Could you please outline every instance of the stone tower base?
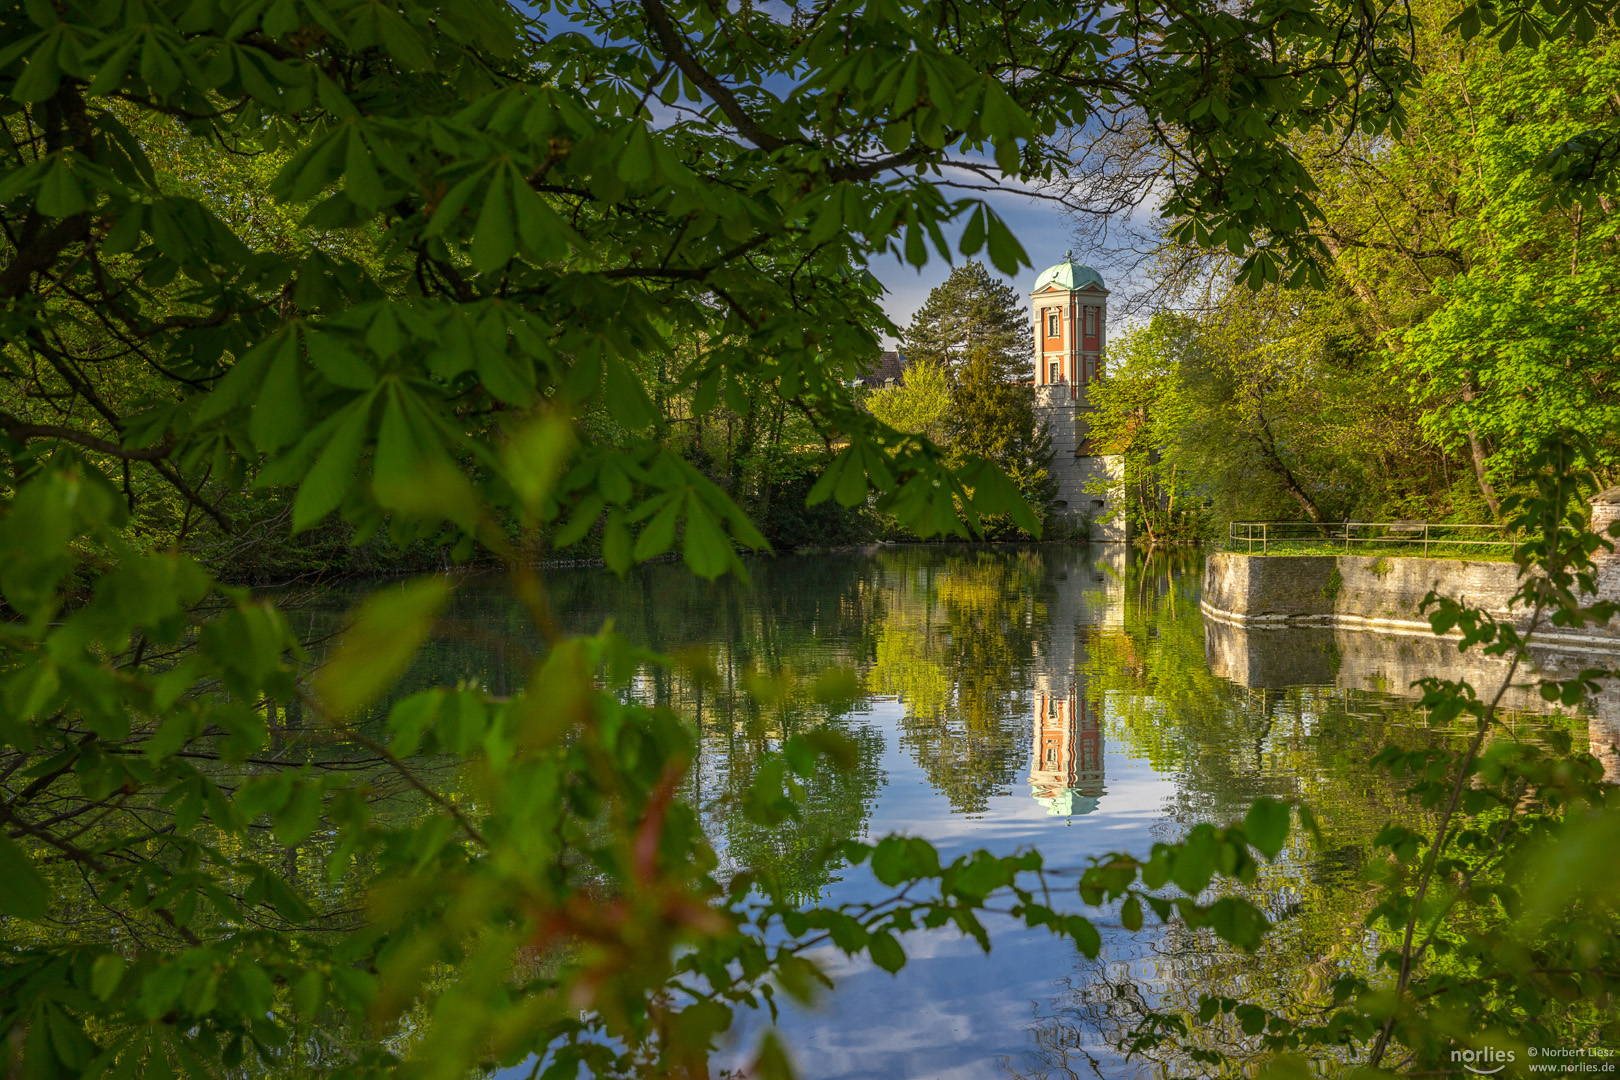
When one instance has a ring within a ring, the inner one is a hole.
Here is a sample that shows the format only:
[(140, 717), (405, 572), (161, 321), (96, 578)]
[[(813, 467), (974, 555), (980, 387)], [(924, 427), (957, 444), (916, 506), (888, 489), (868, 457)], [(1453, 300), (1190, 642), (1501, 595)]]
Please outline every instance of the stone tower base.
[(1076, 529), (1084, 529), (1091, 540), (1103, 542), (1125, 542), (1128, 538), (1127, 524), (1122, 516), (1113, 515), (1125, 480), (1123, 458), (1116, 455), (1087, 455), (1076, 452), (1083, 449), (1089, 429), (1083, 410), (1077, 407), (1066, 384), (1035, 387), (1037, 421), (1045, 423), (1052, 440), (1052, 474), (1058, 485), (1057, 514)]

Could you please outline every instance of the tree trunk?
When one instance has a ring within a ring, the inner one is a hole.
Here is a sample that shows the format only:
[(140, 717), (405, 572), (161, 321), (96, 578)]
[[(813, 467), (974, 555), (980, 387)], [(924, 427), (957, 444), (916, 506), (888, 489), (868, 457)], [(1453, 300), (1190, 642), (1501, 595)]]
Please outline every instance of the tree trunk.
[(1286, 467), (1279, 460), (1271, 463), (1272, 470), (1283, 482), (1285, 490), (1301, 507), (1308, 518), (1315, 523), (1320, 523), (1324, 520), (1321, 512), (1314, 502), (1302, 489)]
[(1267, 468), (1277, 476), (1282, 483), (1286, 492), (1298, 503), (1311, 522), (1322, 523), (1323, 516), (1319, 508), (1298, 482), (1278, 452), (1268, 421), (1262, 412), (1256, 409), (1256, 417), (1261, 428), (1254, 438), (1260, 448)]
[[(1500, 519), (1501, 513), (1499, 499), (1488, 479), (1486, 465), (1487, 454), (1482, 441), (1475, 430), (1471, 426), (1466, 432), (1475, 475), (1482, 494), (1491, 511), (1493, 518)], [(1465, 403), (1472, 403), (1475, 399), (1477, 388), (1472, 376), (1463, 385), (1462, 396)]]
[(1473, 467), (1480, 490), (1491, 511), (1493, 518), (1499, 519), (1501, 515), (1500, 502), (1487, 476), (1486, 467), (1486, 454), (1482, 442), (1471, 428), (1467, 433)]

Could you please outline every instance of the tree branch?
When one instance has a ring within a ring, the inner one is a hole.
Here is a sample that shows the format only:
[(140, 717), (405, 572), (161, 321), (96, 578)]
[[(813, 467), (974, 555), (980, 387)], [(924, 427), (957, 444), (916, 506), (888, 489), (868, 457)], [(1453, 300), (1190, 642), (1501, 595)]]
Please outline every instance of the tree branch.
[(65, 426), (29, 423), (5, 411), (0, 411), (0, 430), (13, 439), (22, 442), (32, 439), (54, 438), (72, 442), (90, 449), (127, 460), (154, 461), (167, 457), (173, 450), (172, 444), (167, 442), (142, 449), (126, 449), (113, 442)]

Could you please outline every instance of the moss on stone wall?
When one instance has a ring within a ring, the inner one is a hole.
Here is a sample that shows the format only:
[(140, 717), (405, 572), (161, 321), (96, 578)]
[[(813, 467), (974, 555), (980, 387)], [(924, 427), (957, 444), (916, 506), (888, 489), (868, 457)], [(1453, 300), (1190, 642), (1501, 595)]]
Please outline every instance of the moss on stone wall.
[(1332, 608), (1337, 597), (1343, 586), (1343, 578), (1339, 568), (1335, 566), (1322, 590), (1323, 595), (1329, 608)]

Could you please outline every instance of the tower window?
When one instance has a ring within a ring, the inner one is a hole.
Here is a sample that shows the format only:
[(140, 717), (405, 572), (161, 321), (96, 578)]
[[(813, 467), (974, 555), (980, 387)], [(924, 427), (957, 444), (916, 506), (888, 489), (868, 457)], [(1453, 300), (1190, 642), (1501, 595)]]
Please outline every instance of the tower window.
[(1085, 335), (1088, 337), (1096, 337), (1096, 317), (1097, 309), (1088, 306), (1085, 310)]
[(1056, 309), (1049, 309), (1047, 315), (1047, 336), (1055, 338), (1060, 336), (1061, 332), (1060, 319), (1060, 312)]
[(1050, 365), (1048, 382), (1054, 384), (1060, 381), (1060, 363), (1054, 360)]

